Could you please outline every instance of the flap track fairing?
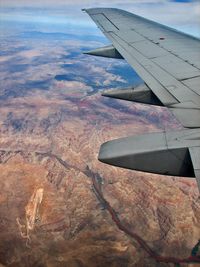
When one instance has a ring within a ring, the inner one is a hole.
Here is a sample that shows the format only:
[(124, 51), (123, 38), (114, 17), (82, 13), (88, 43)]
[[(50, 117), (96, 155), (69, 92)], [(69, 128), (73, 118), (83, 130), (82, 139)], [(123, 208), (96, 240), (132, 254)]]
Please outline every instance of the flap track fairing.
[(96, 56), (105, 57), (110, 58), (123, 59), (123, 57), (121, 55), (114, 46), (110, 45), (108, 46), (107, 46), (86, 52), (82, 53), (84, 54)]
[[(190, 159), (194, 157), (191, 151), (200, 152), (200, 141), (198, 137), (200, 133), (200, 131), (186, 129), (170, 132), (152, 133), (118, 139), (107, 142), (102, 145), (99, 154), (99, 160), (105, 163), (116, 166), (141, 171), (166, 175), (189, 177), (195, 177), (196, 172), (200, 169), (200, 163), (196, 161), (195, 167)], [(196, 176), (197, 180), (200, 178)]]
[(146, 104), (162, 106), (164, 105), (161, 102), (153, 92), (148, 88), (146, 84), (141, 84), (143, 85), (138, 85), (138, 86), (134, 88), (120, 89), (116, 89), (108, 90), (103, 92), (102, 95), (103, 96), (120, 99), (136, 102)]

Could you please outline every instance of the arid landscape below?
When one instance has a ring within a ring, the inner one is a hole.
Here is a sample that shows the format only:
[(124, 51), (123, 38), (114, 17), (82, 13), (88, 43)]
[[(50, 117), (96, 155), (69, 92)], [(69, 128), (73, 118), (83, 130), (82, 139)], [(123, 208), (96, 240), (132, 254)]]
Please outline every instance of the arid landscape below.
[[(34, 32), (31, 38), (26, 31), (16, 36), (10, 35), (17, 40), (13, 44), (7, 36), (3, 38), (5, 50), (1, 52), (0, 124), (0, 266), (17, 267), (127, 267), (175, 266), (167, 263), (159, 263), (149, 256), (136, 240), (132, 238), (119, 229), (104, 204), (96, 193), (93, 182), (94, 176), (98, 183), (102, 194), (115, 211), (122, 224), (142, 238), (155, 253), (163, 256), (185, 258), (190, 255), (191, 250), (200, 238), (200, 200), (195, 179), (161, 176), (132, 171), (105, 165), (97, 160), (100, 145), (104, 142), (116, 138), (150, 132), (178, 129), (180, 125), (166, 109), (150, 107), (123, 101), (108, 99), (101, 96), (101, 89), (116, 86), (127, 86), (123, 73), (129, 73), (129, 82), (137, 78), (122, 61), (93, 58), (82, 54), (84, 40), (65, 40), (65, 35), (57, 35)], [(86, 46), (91, 47), (99, 44), (91, 40)], [(199, 266), (196, 264), (184, 264), (180, 266)], [(16, 61), (21, 62), (14, 66)], [(103, 39), (98, 43), (104, 43)]]
[(0, 128), (1, 132), (0, 157), (1, 161), (0, 170), (1, 196), (0, 201), (1, 227), (0, 240), (1, 263), (7, 266), (154, 266), (153, 262), (137, 244), (118, 229), (107, 212), (94, 193), (92, 183), (92, 178), (87, 173), (87, 168), (98, 174), (102, 184), (102, 190), (105, 197), (116, 210), (123, 223), (136, 232), (157, 252), (161, 254), (175, 256), (174, 252), (181, 257), (188, 256), (200, 233), (199, 225), (200, 221), (200, 216), (199, 212), (200, 204), (195, 180), (164, 177), (120, 169), (102, 164), (97, 159), (98, 150), (101, 143), (112, 138), (149, 131), (156, 131), (156, 124), (148, 121), (157, 115), (147, 113), (147, 117), (142, 119), (137, 115), (138, 111), (134, 105), (123, 103), (124, 110), (119, 111), (104, 104), (104, 99), (98, 95), (89, 96), (79, 100), (80, 89), (71, 93), (68, 89), (69, 99), (48, 99), (40, 96), (32, 98), (20, 98), (1, 102), (0, 112), (2, 124)]

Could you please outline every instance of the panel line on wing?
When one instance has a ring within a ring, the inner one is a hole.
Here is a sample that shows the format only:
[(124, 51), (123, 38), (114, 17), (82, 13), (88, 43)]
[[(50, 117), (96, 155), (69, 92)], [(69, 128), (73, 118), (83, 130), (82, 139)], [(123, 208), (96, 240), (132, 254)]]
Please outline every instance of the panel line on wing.
[[(125, 50), (127, 54), (128, 53), (130, 57), (131, 58), (132, 58), (136, 61), (138, 65), (144, 69), (145, 69), (146, 72), (149, 73), (150, 76), (152, 77), (152, 76), (151, 72), (147, 71), (149, 70), (145, 68), (139, 63), (141, 62), (136, 59), (138, 58), (133, 57), (131, 53), (130, 55), (130, 52), (124, 47), (116, 40), (115, 40), (121, 48)], [(176, 97), (163, 87), (159, 80), (158, 81), (155, 77), (153, 78), (157, 81), (155, 82), (158, 82), (165, 92), (168, 92), (174, 101), (171, 101), (173, 102), (169, 104), (174, 104), (180, 102)], [(137, 69), (137, 70), (136, 70), (141, 77), (142, 79), (143, 77), (142, 72), (140, 75), (140, 72), (139, 72), (137, 66), (135, 68)], [(154, 91), (152, 86), (149, 87), (153, 90), (151, 91)], [(126, 59), (129, 63), (129, 58), (127, 58)], [(159, 96), (159, 92), (156, 92), (158, 96)], [(109, 37), (114, 39), (114, 37), (112, 36)], [(162, 98), (160, 98), (161, 100), (162, 102)], [(148, 82), (147, 83), (148, 85)]]
[(123, 34), (119, 33), (119, 34), (115, 33), (118, 37), (120, 39), (124, 42), (129, 46), (131, 46), (130, 45), (145, 57), (146, 57), (151, 60), (156, 64), (167, 72), (176, 79), (180, 81), (183, 79), (187, 79), (200, 76), (200, 69), (199, 69), (177, 55), (170, 52), (166, 49), (161, 47), (157, 44), (149, 40), (144, 39), (139, 42), (130, 42), (126, 39), (128, 38), (123, 38)]
[[(140, 77), (143, 78), (144, 70), (146, 77), (145, 75), (146, 80), (145, 81), (151, 89), (159, 98), (165, 105), (170, 105), (179, 103), (178, 99), (175, 98), (169, 91), (164, 88), (160, 82), (160, 81), (153, 77), (155, 79), (152, 79), (152, 74), (139, 63), (136, 58), (134, 58), (130, 55), (129, 51), (125, 50), (127, 49), (125, 48), (118, 43), (119, 46), (127, 53), (129, 57), (126, 57), (127, 62), (131, 61), (130, 60), (130, 58), (133, 58), (135, 60), (135, 64), (134, 65), (137, 72)], [(132, 65), (131, 62), (128, 64)], [(149, 74), (149, 78), (148, 80), (148, 76)], [(110, 38), (112, 38), (111, 36)], [(156, 85), (155, 83), (156, 81)], [(119, 49), (120, 51), (120, 48)]]
[[(155, 44), (160, 48), (168, 52), (172, 55), (173, 55), (181, 60), (185, 61), (189, 65), (198, 70), (200, 70), (200, 68), (199, 66), (192, 63), (188, 60), (183, 57), (182, 57), (177, 53), (168, 47), (168, 50), (167, 47), (163, 45), (167, 43), (166, 42), (169, 44), (171, 40), (171, 42), (175, 42), (175, 41), (167, 38), (163, 38), (163, 41), (162, 38), (159, 38), (157, 42), (150, 38), (146, 35), (145, 35), (138, 31), (134, 29), (134, 31), (138, 34), (139, 34), (144, 38), (149, 41), (153, 44)], [(195, 53), (194, 55), (196, 56), (198, 50), (199, 53), (200, 49), (200, 46), (197, 47), (197, 49), (196, 53), (194, 52), (194, 48), (189, 46), (190, 47), (185, 48), (185, 50), (192, 49), (192, 52)], [(179, 52), (182, 51), (179, 47)], [(182, 40), (182, 38), (179, 38), (179, 40)], [(177, 43), (177, 48), (178, 48), (178, 44)], [(185, 52), (184, 54), (181, 55), (185, 55)], [(176, 41), (177, 42), (177, 38)]]
[[(150, 38), (147, 34), (143, 34), (142, 32), (146, 31), (148, 27), (148, 33), (150, 29), (154, 30), (154, 27), (150, 27), (146, 25), (145, 21), (141, 21), (140, 20), (139, 25), (141, 25), (139, 29), (137, 27), (128, 29), (128, 31), (123, 29), (120, 29), (118, 25), (114, 23), (118, 19), (112, 19), (114, 20), (109, 19), (104, 13), (95, 13), (95, 14), (91, 16), (93, 17), (94, 21), (102, 27), (105, 32), (109, 32), (113, 31), (108, 28), (107, 30), (103, 25), (100, 20), (95, 20), (95, 15), (99, 15), (104, 16), (104, 18), (118, 30), (121, 37), (125, 36), (124, 37), (124, 41), (125, 39), (129, 44), (139, 39), (136, 36), (136, 40), (132, 41), (129, 39), (135, 37), (135, 36), (132, 37), (133, 33), (138, 35), (139, 37), (140, 35), (140, 40), (144, 40), (148, 41), (153, 45), (157, 45), (158, 49), (163, 49), (163, 50), (168, 52), (175, 57), (179, 59), (184, 61), (186, 65), (187, 64), (193, 68), (200, 70), (200, 66), (198, 63), (198, 55), (197, 55), (200, 48), (199, 44), (196, 45), (196, 42), (195, 43), (195, 47), (191, 46), (189, 41), (187, 42), (189, 42), (187, 46), (183, 46), (183, 42), (179, 42), (185, 37), (180, 36), (180, 32), (178, 36), (177, 37), (176, 35), (176, 40), (172, 39), (172, 34), (177, 35), (177, 33), (175, 30), (173, 33), (168, 29), (164, 29), (164, 33), (159, 29), (159, 25), (155, 25), (157, 26), (157, 35), (156, 39), (155, 36)], [(187, 52), (189, 49), (190, 55), (192, 52), (192, 61), (185, 55), (189, 53), (182, 53), (186, 50)], [(177, 43), (175, 46), (178, 51), (173, 49), (172, 50), (172, 45), (175, 41)], [(157, 38), (160, 36), (166, 36), (166, 38)], [(193, 40), (192, 44), (194, 44), (194, 41), (198, 40)], [(139, 24), (137, 22), (136, 25), (138, 25)], [(140, 33), (139, 31), (140, 28)]]
[[(110, 37), (114, 39), (114, 41), (121, 45), (127, 52), (131, 58), (138, 62), (149, 73), (159, 82), (163, 85), (168, 92), (180, 102), (194, 101), (196, 103), (200, 103), (200, 97), (194, 91), (187, 87), (178, 80), (159, 65), (158, 65), (154, 62), (153, 62), (144, 56), (136, 49), (129, 44), (124, 41), (120, 36), (113, 32), (114, 33), (109, 33)], [(127, 45), (129, 48), (129, 52), (126, 48)], [(130, 59), (126, 58), (127, 62)], [(125, 43), (125, 45), (122, 44)]]
[(108, 32), (112, 30), (113, 28), (113, 27), (118, 30), (120, 29), (108, 18), (106, 16), (104, 13), (99, 13), (97, 14), (96, 14), (92, 16), (94, 20), (98, 21), (98, 23), (104, 30)]

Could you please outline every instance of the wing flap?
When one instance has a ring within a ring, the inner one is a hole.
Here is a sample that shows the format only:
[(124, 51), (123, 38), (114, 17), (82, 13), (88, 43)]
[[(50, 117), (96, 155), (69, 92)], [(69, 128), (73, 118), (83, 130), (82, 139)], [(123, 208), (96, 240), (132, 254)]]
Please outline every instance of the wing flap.
[(200, 127), (200, 110), (198, 109), (190, 109), (174, 108), (170, 108), (170, 109), (175, 116), (176, 117), (177, 117), (182, 125), (187, 128), (196, 128)]
[(169, 52), (163, 56), (159, 56), (155, 58), (152, 59), (152, 61), (167, 72), (175, 78), (179, 80), (181, 80), (191, 78), (198, 76), (200, 77), (200, 71), (196, 68), (184, 61), (176, 56), (171, 54)]
[(183, 84), (184, 84), (192, 90), (197, 94), (200, 96), (200, 77), (195, 77), (193, 78), (184, 80), (183, 82), (182, 80)]
[(200, 159), (199, 161), (200, 157), (200, 146), (196, 146), (198, 147), (192, 147), (189, 149), (191, 158), (193, 165), (194, 170), (197, 181), (197, 183), (199, 187), (200, 190)]

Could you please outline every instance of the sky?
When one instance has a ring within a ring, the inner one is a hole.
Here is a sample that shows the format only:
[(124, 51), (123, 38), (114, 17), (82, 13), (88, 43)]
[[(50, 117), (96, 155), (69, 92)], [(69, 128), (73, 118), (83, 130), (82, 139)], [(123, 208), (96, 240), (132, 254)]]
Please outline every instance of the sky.
[(48, 23), (51, 21), (62, 24), (67, 22), (70, 23), (83, 25), (92, 27), (92, 22), (87, 15), (80, 11), (82, 8), (99, 7), (114, 7), (123, 9), (167, 25), (196, 36), (200, 37), (200, 0), (123, 0), (125, 1), (113, 0), (110, 1), (106, 0), (99, 1), (95, 0), (54, 0), (36, 0), (32, 1), (22, 0), (0, 0), (1, 14), (1, 19), (8, 20), (20, 20), (24, 21), (29, 20), (39, 20)]

